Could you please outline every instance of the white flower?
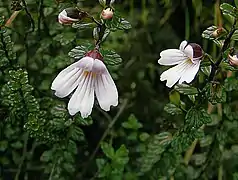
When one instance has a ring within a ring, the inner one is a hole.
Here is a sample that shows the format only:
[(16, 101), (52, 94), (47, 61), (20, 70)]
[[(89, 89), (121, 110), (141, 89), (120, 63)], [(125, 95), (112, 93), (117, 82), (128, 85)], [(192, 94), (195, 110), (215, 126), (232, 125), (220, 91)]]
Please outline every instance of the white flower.
[(61, 98), (68, 96), (75, 89), (76, 89), (69, 101), (68, 106), (68, 110), (70, 115), (74, 115), (80, 111), (82, 117), (85, 118), (91, 114), (94, 102), (94, 96), (95, 94), (101, 108), (106, 111), (110, 111), (110, 106), (118, 106), (118, 92), (115, 84), (105, 65), (102, 60), (103, 58), (97, 49), (90, 51), (81, 59), (60, 72), (53, 82), (51, 88), (53, 90), (55, 90), (55, 95)]
[(230, 54), (228, 55), (229, 63), (233, 66), (238, 66), (238, 59), (237, 54), (236, 54), (232, 56)]
[(167, 80), (166, 86), (171, 87), (176, 84), (177, 80), (180, 84), (184, 82), (190, 83), (195, 77), (199, 69), (201, 60), (203, 53), (202, 49), (201, 48), (198, 44), (192, 43), (187, 44), (189, 43), (187, 41), (183, 41), (180, 45), (179, 49), (171, 49), (165, 50), (160, 53), (161, 58), (158, 61), (159, 64), (164, 65), (177, 65), (173, 67), (162, 73), (159, 80), (163, 81)]
[(80, 14), (79, 10), (78, 10), (75, 8), (67, 8), (65, 9), (58, 15), (58, 19), (59, 23), (68, 25), (73, 23), (79, 21), (79, 12)]
[(113, 16), (113, 10), (110, 8), (106, 8), (108, 9), (104, 9), (101, 14), (101, 17), (104, 19), (111, 19)]

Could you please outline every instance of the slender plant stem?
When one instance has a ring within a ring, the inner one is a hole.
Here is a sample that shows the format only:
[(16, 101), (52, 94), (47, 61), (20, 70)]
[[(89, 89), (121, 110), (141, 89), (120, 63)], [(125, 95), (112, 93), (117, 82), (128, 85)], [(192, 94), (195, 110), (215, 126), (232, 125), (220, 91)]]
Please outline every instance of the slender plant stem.
[(95, 149), (91, 155), (89, 159), (87, 164), (86, 164), (84, 169), (81, 174), (81, 179), (83, 176), (87, 171), (87, 169), (91, 162), (94, 158), (100, 147), (101, 143), (102, 142), (104, 141), (108, 134), (111, 129), (119, 118), (119, 117), (122, 113), (126, 107), (128, 102), (128, 99), (125, 99), (116, 115), (108, 126), (106, 130), (104, 132), (102, 136)]
[(21, 11), (14, 11), (11, 16), (7, 21), (5, 24), (5, 27), (9, 27), (13, 24), (12, 23), (20, 12)]
[(24, 138), (24, 145), (22, 155), (20, 162), (18, 166), (18, 169), (16, 174), (14, 180), (19, 180), (19, 176), (21, 172), (22, 167), (24, 163), (25, 159), (27, 155), (27, 146), (29, 135), (27, 132)]
[(51, 171), (50, 175), (49, 180), (53, 180), (52, 179), (54, 172), (56, 163), (54, 163), (54, 164)]

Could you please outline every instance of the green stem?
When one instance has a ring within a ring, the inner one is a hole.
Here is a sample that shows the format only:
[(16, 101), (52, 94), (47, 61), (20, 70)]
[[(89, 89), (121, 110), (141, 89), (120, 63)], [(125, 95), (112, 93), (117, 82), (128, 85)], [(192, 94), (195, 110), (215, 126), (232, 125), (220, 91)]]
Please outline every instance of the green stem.
[(22, 167), (24, 163), (24, 161), (27, 155), (27, 146), (29, 135), (27, 132), (26, 135), (24, 139), (24, 145), (22, 155), (20, 162), (19, 166), (18, 164), (18, 169), (16, 174), (14, 180), (19, 180), (19, 176), (21, 172)]
[(221, 52), (218, 59), (214, 65), (212, 65), (211, 73), (210, 74), (209, 78), (209, 82), (214, 80), (215, 75), (218, 68), (223, 59), (224, 53), (228, 48), (230, 44), (231, 38), (234, 33), (236, 30), (236, 23), (237, 23), (236, 19), (235, 19), (231, 29), (225, 40), (221, 50)]

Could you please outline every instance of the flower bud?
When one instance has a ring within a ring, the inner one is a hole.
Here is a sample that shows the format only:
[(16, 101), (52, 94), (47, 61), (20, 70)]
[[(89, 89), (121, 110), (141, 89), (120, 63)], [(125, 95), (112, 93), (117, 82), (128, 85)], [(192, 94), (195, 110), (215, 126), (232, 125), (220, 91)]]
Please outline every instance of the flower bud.
[(217, 38), (226, 32), (226, 30), (225, 29), (221, 27), (222, 28), (219, 28), (214, 31), (213, 30), (212, 37)]
[(113, 16), (113, 10), (110, 8), (106, 8), (108, 9), (104, 9), (101, 14), (102, 19), (111, 19)]
[(228, 57), (229, 63), (233, 66), (238, 66), (238, 54), (236, 54), (232, 56), (229, 54)]
[(74, 8), (68, 8), (64, 9), (58, 16), (58, 19), (59, 23), (69, 25), (80, 20), (80, 15), (79, 17), (80, 11), (78, 9)]

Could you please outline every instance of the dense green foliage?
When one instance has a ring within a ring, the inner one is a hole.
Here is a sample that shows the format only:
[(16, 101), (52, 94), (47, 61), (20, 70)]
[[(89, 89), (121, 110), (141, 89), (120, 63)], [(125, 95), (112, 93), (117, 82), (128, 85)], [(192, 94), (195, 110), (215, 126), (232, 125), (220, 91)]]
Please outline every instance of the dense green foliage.
[[(103, 8), (97, 1), (74, 0), (0, 0), (0, 136), (0, 180), (40, 179), (60, 180), (89, 179), (129, 180), (146, 179), (156, 180), (213, 179), (238, 179), (238, 121), (237, 91), (238, 87), (237, 68), (230, 65), (227, 56), (235, 49), (238, 36), (236, 21), (238, 17), (238, 1), (169, 0), (116, 1), (114, 5), (115, 11), (114, 18), (105, 22), (106, 31), (101, 34), (93, 22), (88, 19), (69, 26), (65, 26), (58, 23), (57, 16), (64, 9), (68, 7), (77, 7), (91, 14), (96, 19), (100, 19), (100, 14)], [(89, 118), (83, 119), (80, 115), (70, 116), (67, 110), (68, 98), (60, 99), (56, 97), (50, 89), (52, 81), (61, 70), (83, 56), (88, 51), (94, 48), (94, 39), (104, 41), (101, 46), (100, 51), (104, 57), (104, 61), (117, 85), (119, 93), (119, 105), (112, 108), (110, 112), (104, 112), (96, 102)], [(157, 61), (162, 50), (170, 48), (177, 48), (183, 39), (201, 44), (205, 55), (197, 78), (190, 84), (177, 85), (169, 90), (159, 77), (166, 67), (158, 65)], [(218, 37), (213, 37), (213, 31), (224, 27)], [(15, 19), (9, 23), (11, 15), (16, 15)]]

